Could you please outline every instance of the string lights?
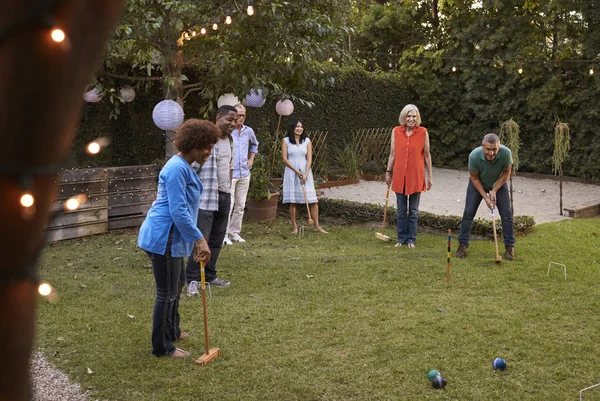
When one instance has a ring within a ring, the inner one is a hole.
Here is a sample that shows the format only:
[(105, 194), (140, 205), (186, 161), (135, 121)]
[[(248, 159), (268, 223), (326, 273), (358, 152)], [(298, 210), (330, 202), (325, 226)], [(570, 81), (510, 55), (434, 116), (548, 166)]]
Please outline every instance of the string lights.
[[(452, 72), (456, 72), (464, 64), (471, 65), (484, 64), (493, 65), (494, 68), (515, 68), (512, 70), (521, 75), (525, 73), (527, 65), (537, 64), (547, 67), (554, 67), (570, 65), (579, 65), (584, 67), (583, 72), (587, 71), (591, 77), (595, 72), (594, 66), (600, 63), (600, 59), (527, 59), (517, 58), (513, 59), (492, 58), (462, 57), (440, 56), (436, 56), (424, 54), (414, 55), (415, 62), (419, 60), (445, 61), (446, 65)], [(364, 54), (368, 58), (373, 58), (373, 56), (379, 56), (379, 62), (383, 57), (400, 59), (402, 55), (395, 53), (379, 52), (375, 52), (359, 50), (339, 50), (345, 53), (350, 57), (356, 57)], [(393, 63), (389, 63), (390, 69), (393, 67)]]
[(251, 16), (254, 15), (255, 9), (254, 11), (253, 2), (252, 0), (248, 0), (247, 13), (247, 15)]

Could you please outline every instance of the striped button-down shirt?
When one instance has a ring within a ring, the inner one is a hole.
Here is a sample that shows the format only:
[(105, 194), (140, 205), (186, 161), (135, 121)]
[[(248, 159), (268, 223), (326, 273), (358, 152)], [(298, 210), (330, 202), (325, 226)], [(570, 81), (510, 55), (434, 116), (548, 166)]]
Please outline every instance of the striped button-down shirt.
[[(202, 195), (200, 197), (199, 209), (207, 211), (218, 211), (218, 199), (219, 195), (217, 174), (218, 146), (215, 145), (212, 150), (211, 154), (207, 160), (202, 166), (195, 162), (191, 165), (197, 172), (203, 187)], [(232, 153), (235, 146), (235, 141), (232, 139)]]
[(253, 129), (243, 124), (239, 132), (236, 128), (232, 133), (232, 135), (235, 140), (234, 161), (234, 165), (232, 177), (236, 179), (247, 177), (250, 173), (248, 165), (248, 159), (249, 153), (258, 153), (258, 142)]

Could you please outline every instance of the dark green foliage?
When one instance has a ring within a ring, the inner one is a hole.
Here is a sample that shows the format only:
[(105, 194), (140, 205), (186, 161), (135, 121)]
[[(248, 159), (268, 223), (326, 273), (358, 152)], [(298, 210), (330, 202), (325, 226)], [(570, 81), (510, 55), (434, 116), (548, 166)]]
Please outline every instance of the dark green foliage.
[[(351, 143), (353, 129), (396, 126), (400, 109), (409, 102), (419, 106), (425, 128), (429, 130), (433, 165), (465, 168), (469, 152), (480, 144), (482, 137), (489, 132), (498, 132), (498, 125), (511, 116), (520, 124), (520, 171), (551, 174), (552, 168), (554, 114), (557, 107), (549, 99), (570, 103), (573, 111), (568, 118), (572, 136), (572, 147), (564, 168), (564, 175), (600, 179), (600, 143), (597, 139), (596, 121), (599, 114), (596, 99), (600, 97), (594, 81), (598, 78), (581, 71), (555, 69), (549, 72), (543, 69), (530, 72), (541, 76), (517, 78), (511, 72), (487, 66), (476, 66), (469, 70), (454, 73), (447, 69), (438, 69), (423, 77), (413, 76), (403, 79), (404, 73), (370, 73), (355, 67), (337, 67), (330, 65), (316, 70), (315, 74), (327, 74), (335, 78), (335, 86), (322, 89), (317, 93), (307, 93), (305, 98), (316, 104), (311, 108), (296, 101), (293, 115), (281, 118), (280, 131), (285, 131), (293, 118), (303, 119), (307, 130), (326, 130), (330, 167), (335, 153)], [(122, 105), (121, 115), (117, 121), (109, 121), (110, 106), (104, 103), (86, 105), (74, 146), (78, 149), (95, 137), (108, 134), (113, 138), (113, 145), (92, 163), (80, 162), (79, 166), (96, 165), (110, 166), (144, 164), (163, 156), (162, 132), (154, 126), (151, 116), (152, 108), (162, 98), (139, 93), (133, 103)], [(275, 110), (276, 99), (269, 97), (262, 108), (248, 108), (246, 124), (254, 128), (260, 143), (259, 151), (269, 156), (280, 145), (273, 142), (279, 119)], [(207, 103), (198, 95), (192, 94), (186, 99), (185, 108), (186, 118), (199, 117), (199, 109)], [(432, 60), (420, 60), (424, 68), (434, 67)], [(542, 83), (542, 77), (552, 75), (549, 82)], [(186, 75), (193, 76), (193, 71), (186, 71)], [(576, 87), (581, 80), (584, 88)], [(273, 170), (273, 177), (281, 173)], [(462, 93), (459, 98), (452, 93)]]
[(252, 169), (248, 193), (247, 197), (256, 201), (260, 201), (264, 199), (270, 199), (273, 186), (271, 183), (271, 177), (268, 171), (268, 167), (266, 157), (261, 154), (257, 154), (255, 157)]
[[(165, 151), (165, 133), (153, 124), (152, 112), (155, 105), (163, 99), (155, 93), (148, 94), (138, 93), (134, 101), (120, 105), (120, 115), (116, 120), (108, 118), (114, 106), (105, 100), (98, 103), (86, 103), (83, 108), (82, 115), (71, 150), (74, 165), (80, 168), (101, 166), (108, 167), (151, 164), (155, 161), (164, 159)], [(95, 157), (88, 157), (83, 150), (86, 144), (99, 137), (109, 137), (112, 143)]]
[[(347, 223), (360, 223), (370, 221), (381, 221), (383, 218), (383, 206), (374, 204), (367, 204), (356, 202), (342, 200), (326, 199), (321, 199), (319, 202), (320, 215), (344, 219)], [(460, 227), (461, 217), (457, 216), (442, 216), (431, 213), (421, 211), (419, 214), (419, 226), (426, 228), (446, 232), (450, 229), (457, 234)], [(514, 221), (515, 235), (524, 235), (536, 226), (533, 217), (529, 216), (515, 216)], [(476, 219), (473, 224), (472, 234), (488, 238), (492, 238), (492, 222), (488, 220)], [(387, 223), (395, 226), (397, 213), (395, 207), (388, 207), (387, 216)], [(498, 235), (501, 235), (501, 225), (497, 224)]]

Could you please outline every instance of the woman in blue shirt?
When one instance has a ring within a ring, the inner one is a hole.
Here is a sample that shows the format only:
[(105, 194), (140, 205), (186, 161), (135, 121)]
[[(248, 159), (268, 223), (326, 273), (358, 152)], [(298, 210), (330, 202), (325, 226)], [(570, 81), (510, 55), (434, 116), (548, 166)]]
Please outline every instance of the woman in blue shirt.
[(174, 346), (172, 342), (188, 336), (180, 330), (179, 299), (184, 280), (183, 258), (193, 253), (194, 260), (206, 263), (210, 258), (210, 251), (206, 240), (196, 225), (200, 196), (202, 192), (202, 185), (195, 171), (190, 165), (194, 162), (203, 164), (210, 155), (218, 137), (218, 129), (212, 122), (190, 118), (177, 129), (174, 142), (179, 152), (166, 163), (159, 175), (157, 197), (139, 231), (138, 246), (145, 250), (152, 262), (157, 291), (152, 320), (152, 353), (157, 356), (185, 357), (191, 354)]

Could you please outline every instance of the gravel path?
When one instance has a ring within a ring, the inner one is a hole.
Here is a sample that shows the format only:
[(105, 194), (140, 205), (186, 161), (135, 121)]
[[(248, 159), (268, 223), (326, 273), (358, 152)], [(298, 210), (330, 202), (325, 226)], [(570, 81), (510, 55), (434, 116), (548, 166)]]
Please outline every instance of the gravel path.
[(78, 384), (70, 382), (68, 376), (56, 368), (50, 362), (46, 360), (42, 353), (38, 351), (32, 355), (31, 366), (31, 375), (33, 387), (33, 401), (89, 401), (87, 393), (83, 391)]

